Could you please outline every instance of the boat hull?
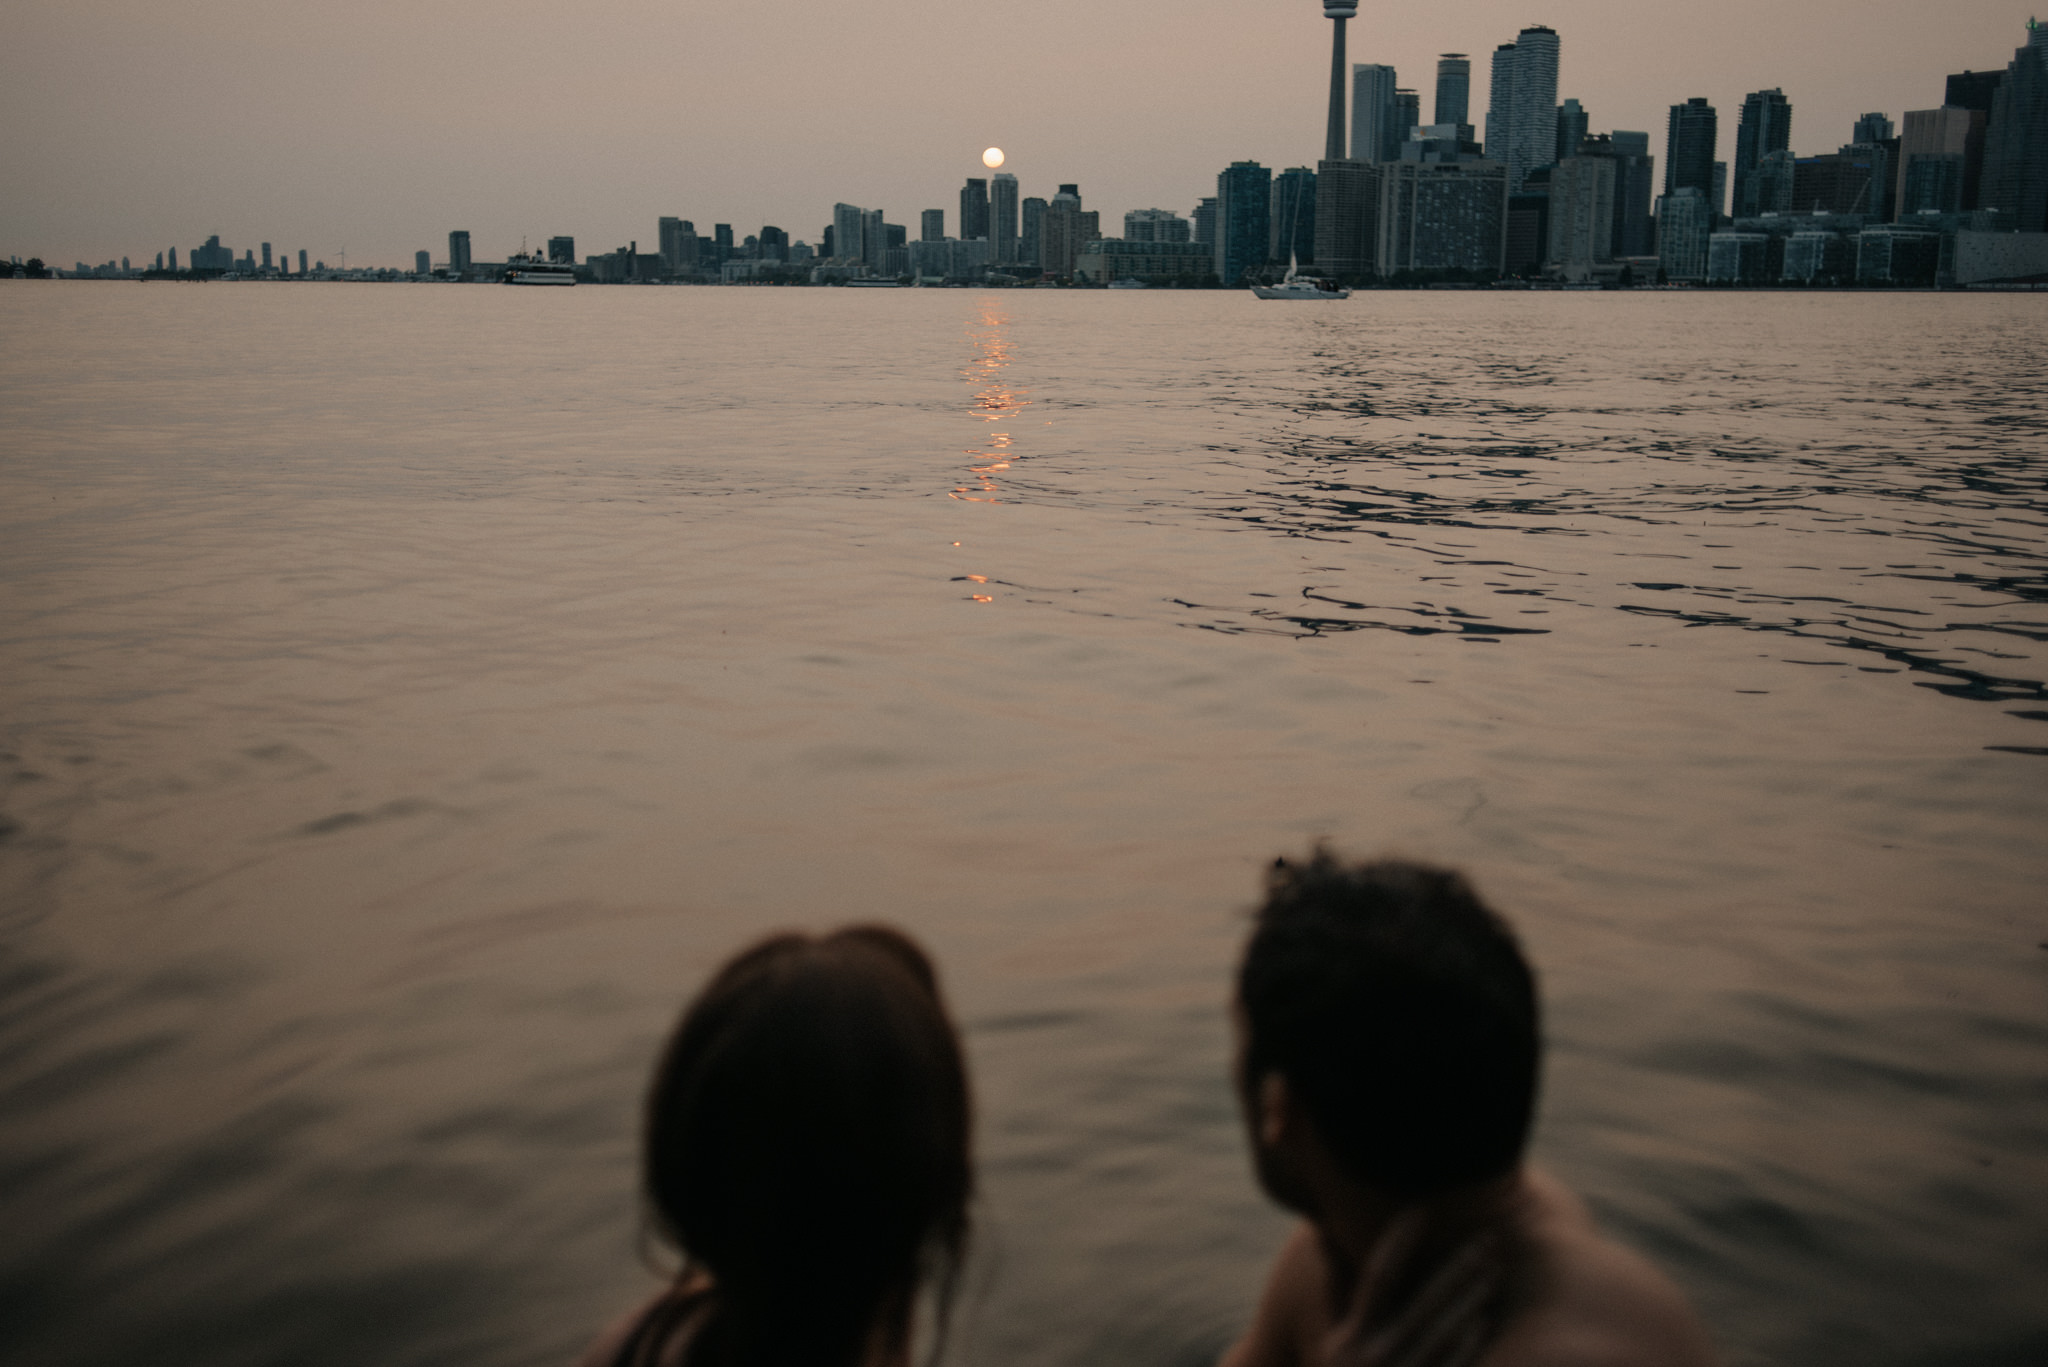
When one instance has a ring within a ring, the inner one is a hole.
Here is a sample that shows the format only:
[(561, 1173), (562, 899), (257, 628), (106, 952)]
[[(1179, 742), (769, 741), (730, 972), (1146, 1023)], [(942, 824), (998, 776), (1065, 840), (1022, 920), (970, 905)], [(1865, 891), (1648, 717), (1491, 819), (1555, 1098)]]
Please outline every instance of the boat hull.
[(1257, 298), (1264, 300), (1341, 300), (1350, 298), (1350, 290), (1344, 289), (1333, 291), (1297, 289), (1284, 286), (1275, 287), (1253, 286), (1253, 292)]

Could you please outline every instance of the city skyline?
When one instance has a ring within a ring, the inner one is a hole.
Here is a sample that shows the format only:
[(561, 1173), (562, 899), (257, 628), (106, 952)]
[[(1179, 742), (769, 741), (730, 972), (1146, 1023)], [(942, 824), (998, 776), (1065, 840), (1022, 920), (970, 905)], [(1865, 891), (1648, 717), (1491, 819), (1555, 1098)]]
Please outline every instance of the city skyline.
[[(690, 16), (629, 2), (618, 13), (635, 41), (602, 43), (533, 7), (448, 1), (428, 14), (379, 3), (355, 8), (362, 36), (309, 39), (299, 19), (248, 0), (201, 0), (170, 17), (125, 0), (83, 14), (40, 4), (17, 21), (1, 65), (12, 137), (0, 157), (12, 191), (0, 207), (0, 247), (15, 253), (96, 260), (195, 244), (215, 233), (237, 247), (266, 240), (367, 264), (401, 265), (460, 223), (476, 234), (476, 258), (493, 260), (562, 232), (597, 250), (649, 238), (657, 215), (780, 226), (812, 242), (836, 199), (883, 206), (892, 222), (950, 203), (986, 145), (1004, 146), (1026, 197), (1072, 180), (1091, 185), (1108, 222), (1154, 204), (1188, 212), (1230, 161), (1312, 166), (1323, 139), (1324, 103), (1300, 73), (1327, 63), (1327, 25), (1313, 0), (1276, 2), (1251, 45), (1221, 35), (1243, 30), (1241, 9), (1201, 0), (1175, 10), (1053, 2), (1027, 38), (990, 17), (898, 0), (856, 16), (822, 13), (791, 37), (749, 11)], [(1700, 15), (1644, 15), (1610, 0), (1473, 4), (1454, 18), (1363, 6), (1351, 26), (1348, 60), (1395, 65), (1403, 85), (1430, 92), (1439, 53), (1473, 53), (1472, 119), (1484, 118), (1484, 57), (1529, 25), (1550, 25), (1565, 38), (1557, 97), (1581, 100), (1595, 128), (1659, 129), (1667, 107), (1696, 95), (1732, 112), (1748, 91), (1779, 86), (1801, 111), (1793, 142), (1801, 152), (1833, 150), (1861, 113), (1934, 106), (1945, 72), (2002, 65), (2026, 16), (1999, 4), (1933, 17), (1900, 5), (1896, 22), (1872, 23), (1873, 7), (1824, 2), (1791, 16), (1740, 0)], [(871, 30), (945, 14), (953, 26), (905, 47), (873, 46)], [(383, 42), (376, 25), (404, 14), (410, 29), (459, 20), (448, 40)], [(1769, 45), (1724, 41), (1750, 11), (1771, 16)], [(856, 90), (876, 108), (872, 120), (830, 112)]]

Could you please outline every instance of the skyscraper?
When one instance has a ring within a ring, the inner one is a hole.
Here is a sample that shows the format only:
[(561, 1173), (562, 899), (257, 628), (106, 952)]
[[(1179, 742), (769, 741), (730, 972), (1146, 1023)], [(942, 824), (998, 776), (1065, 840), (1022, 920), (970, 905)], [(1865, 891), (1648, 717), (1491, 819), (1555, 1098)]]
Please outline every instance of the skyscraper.
[(1414, 131), (1420, 126), (1420, 95), (1415, 89), (1400, 88), (1396, 90), (1395, 100), (1394, 141), (1394, 159), (1400, 159), (1402, 146), (1414, 135)]
[(1592, 280), (1595, 268), (1612, 260), (1616, 160), (1610, 155), (1576, 153), (1560, 161), (1551, 173), (1546, 274), (1573, 283)]
[(1048, 201), (1040, 197), (1027, 197), (1022, 201), (1019, 258), (1022, 265), (1043, 266), (1043, 228), (1046, 213), (1049, 207)]
[(987, 180), (983, 178), (967, 178), (960, 193), (959, 202), (960, 236), (962, 240), (987, 239), (990, 235), (990, 206)]
[(1048, 205), (1042, 220), (1041, 237), (1041, 264), (1048, 275), (1057, 278), (1070, 277), (1083, 243), (1099, 238), (1099, 214), (1084, 210), (1076, 183), (1059, 185), (1059, 190)]
[(1175, 212), (1157, 208), (1128, 210), (1124, 217), (1124, 237), (1126, 241), (1184, 243), (1192, 241), (1190, 222)]
[(1328, 104), (1325, 157), (1339, 160), (1345, 155), (1344, 82), (1346, 25), (1349, 18), (1355, 16), (1358, 0), (1324, 0), (1324, 15), (1333, 21), (1333, 42)]
[(884, 211), (880, 209), (864, 209), (860, 211), (861, 227), (862, 261), (871, 272), (882, 273), (887, 266), (889, 245), (887, 227), (884, 218)]
[(1705, 98), (1693, 97), (1683, 104), (1671, 106), (1668, 126), (1664, 192), (1667, 197), (1684, 188), (1697, 189), (1703, 201), (1711, 206), (1714, 189), (1714, 170), (1717, 139), (1717, 112)]
[(1352, 105), (1350, 127), (1350, 158), (1365, 162), (1378, 162), (1398, 159), (1400, 140), (1406, 135), (1397, 129), (1398, 113), (1396, 102), (1397, 76), (1393, 66), (1357, 64), (1352, 67)]
[(760, 259), (785, 263), (789, 258), (789, 237), (786, 231), (775, 225), (764, 225), (758, 237), (758, 251)]
[(566, 235), (559, 235), (548, 238), (547, 251), (549, 261), (555, 263), (573, 265), (576, 258), (574, 237)]
[[(301, 277), (308, 275), (308, 253), (306, 249), (300, 249), (298, 253), (298, 272)], [(175, 260), (173, 256), (172, 267), (175, 270)]]
[(847, 264), (857, 264), (865, 260), (865, 209), (845, 203), (836, 203), (834, 209), (828, 257)]
[(1198, 243), (1214, 247), (1217, 239), (1216, 228), (1218, 216), (1218, 201), (1213, 197), (1206, 197), (1199, 200), (1191, 216), (1193, 227), (1193, 240)]
[(1986, 117), (1981, 111), (1947, 107), (1905, 112), (1895, 195), (1900, 221), (1922, 212), (1957, 212), (1964, 208), (1964, 186), (1973, 143), (1977, 146), (1979, 161)]
[(1501, 271), (1504, 262), (1506, 238), (1507, 170), (1492, 159), (1444, 163), (1399, 162), (1381, 168), (1377, 268), (1383, 276), (1407, 270)]
[(261, 246), (261, 269), (268, 272), (272, 267), (272, 245), (265, 241)]
[(1615, 163), (1613, 231), (1611, 253), (1615, 258), (1651, 256), (1655, 250), (1651, 213), (1654, 185), (1654, 160), (1649, 153), (1649, 133), (1619, 130), (1590, 140), (1581, 146), (1599, 155), (1611, 156)]
[(697, 237), (693, 222), (676, 217), (659, 217), (658, 222), (658, 252), (668, 274), (694, 274), (698, 259)]
[(1556, 110), (1556, 125), (1554, 162), (1561, 163), (1567, 158), (1578, 154), (1579, 148), (1590, 132), (1589, 117), (1578, 99), (1569, 98)]
[(1554, 161), (1557, 121), (1557, 88), (1561, 47), (1559, 35), (1549, 27), (1533, 26), (1520, 31), (1515, 42), (1497, 47), (1493, 58), (1492, 103), (1487, 116), (1486, 156), (1507, 164), (1510, 193), (1518, 191), (1530, 171)]
[[(1463, 53), (1447, 53), (1440, 56), (1437, 68), (1433, 123), (1440, 125), (1469, 125), (1470, 59)], [(1461, 139), (1470, 140), (1469, 135), (1460, 133)]]
[(1218, 176), (1218, 208), (1216, 254), (1218, 276), (1226, 287), (1239, 284), (1247, 272), (1258, 269), (1265, 261), (1269, 243), (1271, 171), (1254, 161), (1234, 162)]
[(1672, 281), (1702, 280), (1706, 276), (1708, 245), (1713, 215), (1706, 198), (1707, 192), (1694, 185), (1687, 185), (1670, 191), (1658, 201), (1657, 232), (1660, 270)]
[[(1378, 211), (1382, 178), (1389, 164), (1354, 158), (1318, 162), (1312, 250), (1319, 273), (1344, 278), (1365, 277), (1374, 271), (1378, 231)], [(1213, 206), (1215, 201), (1203, 200), (1204, 206)]]
[(1986, 137), (1980, 204), (1998, 212), (2000, 229), (2027, 232), (2048, 231), (2048, 31), (2030, 19), (2027, 45), (2018, 50), (1994, 93)]
[(1736, 149), (1733, 164), (1733, 196), (1732, 217), (1754, 217), (1761, 212), (1757, 174), (1763, 156), (1789, 149), (1792, 108), (1780, 88), (1752, 92), (1745, 97), (1737, 132)]
[(415, 274), (423, 277), (431, 274), (431, 260), (429, 251), (421, 250), (415, 252)]
[[(467, 272), (471, 265), (471, 232), (458, 230), (450, 232), (448, 266), (450, 273), (458, 277)], [(304, 254), (302, 250), (302, 274), (304, 271), (303, 262)]]
[(1314, 260), (1316, 173), (1304, 166), (1283, 170), (1272, 182), (1269, 230), (1268, 260), (1275, 264), (1292, 260), (1305, 265)]
[(1855, 123), (1851, 139), (1851, 144), (1881, 145), (1894, 137), (1894, 124), (1884, 113), (1864, 113)]
[(921, 224), (920, 241), (936, 242), (945, 240), (943, 209), (926, 209), (921, 212)]
[(990, 219), (991, 261), (995, 264), (1013, 264), (1017, 260), (1019, 217), (1018, 183), (1015, 176), (1006, 172), (998, 172), (992, 178), (990, 188)]

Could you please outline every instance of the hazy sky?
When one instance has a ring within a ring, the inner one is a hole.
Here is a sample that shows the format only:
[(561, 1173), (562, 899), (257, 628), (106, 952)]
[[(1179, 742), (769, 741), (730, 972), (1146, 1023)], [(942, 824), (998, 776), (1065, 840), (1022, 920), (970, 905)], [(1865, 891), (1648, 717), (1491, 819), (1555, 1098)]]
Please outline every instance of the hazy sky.
[[(955, 231), (958, 188), (989, 144), (1004, 146), (1028, 196), (1074, 180), (1109, 232), (1129, 207), (1189, 210), (1230, 160), (1312, 165), (1322, 149), (1330, 27), (1317, 0), (955, 0), (880, 0), (840, 5), (631, 0), (577, 7), (550, 0), (349, 0), (325, 7), (276, 0), (5, 0), (0, 9), (0, 250), (66, 264), (187, 249), (214, 232), (237, 251), (265, 240), (336, 263), (409, 265), (415, 248), (444, 258), (450, 228), (471, 229), (476, 259), (500, 259), (527, 238), (573, 233), (582, 255), (636, 240), (651, 251), (660, 214), (733, 224), (740, 237), (769, 221), (814, 244), (835, 200), (881, 208), (916, 234), (918, 210), (943, 206)], [(1431, 107), (1435, 54), (1460, 50), (1474, 57), (1473, 122), (1483, 123), (1489, 53), (1527, 23), (1546, 23), (1562, 34), (1561, 96), (1581, 99), (1596, 130), (1647, 129), (1661, 163), (1667, 106), (1700, 94), (1719, 106), (1725, 158), (1744, 92), (1779, 85), (1794, 105), (1794, 151), (1833, 151), (1860, 113), (1938, 106), (1948, 72), (2004, 66), (2025, 39), (2026, 9), (1990, 0), (1736, 0), (1682, 5), (1631, 0), (1471, 0), (1453, 5), (1364, 0), (1350, 28), (1350, 60), (1390, 62)]]

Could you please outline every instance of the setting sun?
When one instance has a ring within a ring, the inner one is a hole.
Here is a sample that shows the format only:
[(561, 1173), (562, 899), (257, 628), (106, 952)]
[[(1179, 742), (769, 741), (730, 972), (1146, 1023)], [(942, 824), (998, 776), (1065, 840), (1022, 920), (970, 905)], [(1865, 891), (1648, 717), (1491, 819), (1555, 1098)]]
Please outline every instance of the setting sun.
[(1005, 160), (1005, 155), (1001, 148), (990, 147), (982, 154), (982, 159), (986, 167), (993, 169), (1001, 167)]

